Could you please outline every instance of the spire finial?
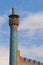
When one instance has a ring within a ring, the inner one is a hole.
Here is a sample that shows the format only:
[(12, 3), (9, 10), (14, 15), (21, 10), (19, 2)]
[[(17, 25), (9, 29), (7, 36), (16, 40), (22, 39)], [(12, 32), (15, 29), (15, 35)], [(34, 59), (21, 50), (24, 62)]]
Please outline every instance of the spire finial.
[(12, 8), (12, 13), (13, 15), (16, 14), (16, 8)]

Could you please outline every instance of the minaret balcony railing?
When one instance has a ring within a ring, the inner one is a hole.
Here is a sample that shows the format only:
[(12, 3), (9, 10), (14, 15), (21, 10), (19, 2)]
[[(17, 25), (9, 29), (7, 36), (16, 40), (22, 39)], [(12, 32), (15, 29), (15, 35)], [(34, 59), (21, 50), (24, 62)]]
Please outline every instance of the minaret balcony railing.
[(9, 20), (9, 24), (10, 26), (15, 25), (17, 25), (18, 27), (19, 23), (19, 19), (17, 18), (10, 18)]

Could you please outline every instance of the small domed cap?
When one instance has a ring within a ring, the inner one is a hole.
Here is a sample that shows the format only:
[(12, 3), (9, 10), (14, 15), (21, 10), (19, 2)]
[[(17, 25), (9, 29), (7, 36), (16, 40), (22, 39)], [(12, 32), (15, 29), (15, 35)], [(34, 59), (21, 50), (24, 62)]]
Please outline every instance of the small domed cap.
[(8, 16), (11, 18), (14, 17), (18, 18), (20, 16), (16, 14), (16, 8), (12, 8), (12, 14)]

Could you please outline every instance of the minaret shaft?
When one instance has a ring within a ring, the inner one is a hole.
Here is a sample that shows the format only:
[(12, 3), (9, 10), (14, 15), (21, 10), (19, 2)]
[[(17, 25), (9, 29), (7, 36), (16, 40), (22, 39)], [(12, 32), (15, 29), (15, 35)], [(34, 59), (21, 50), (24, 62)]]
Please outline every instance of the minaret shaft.
[(18, 37), (17, 39), (18, 35), (17, 29), (11, 28), (10, 31), (10, 65), (16, 65), (16, 51), (18, 48)]
[(15, 12), (13, 8), (12, 9), (12, 13), (9, 17), (9, 21), (10, 29), (10, 65), (17, 65), (16, 62), (17, 61), (16, 58), (16, 52), (18, 49), (18, 30), (19, 20), (19, 16), (15, 14)]

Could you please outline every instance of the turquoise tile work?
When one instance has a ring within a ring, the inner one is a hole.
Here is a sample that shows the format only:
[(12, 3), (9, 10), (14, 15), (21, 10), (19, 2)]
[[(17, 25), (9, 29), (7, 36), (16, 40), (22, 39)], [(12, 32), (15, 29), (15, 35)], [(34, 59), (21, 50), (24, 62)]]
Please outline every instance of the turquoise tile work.
[(10, 65), (16, 65), (16, 51), (18, 48), (18, 32), (16, 28), (11, 28), (10, 31)]

